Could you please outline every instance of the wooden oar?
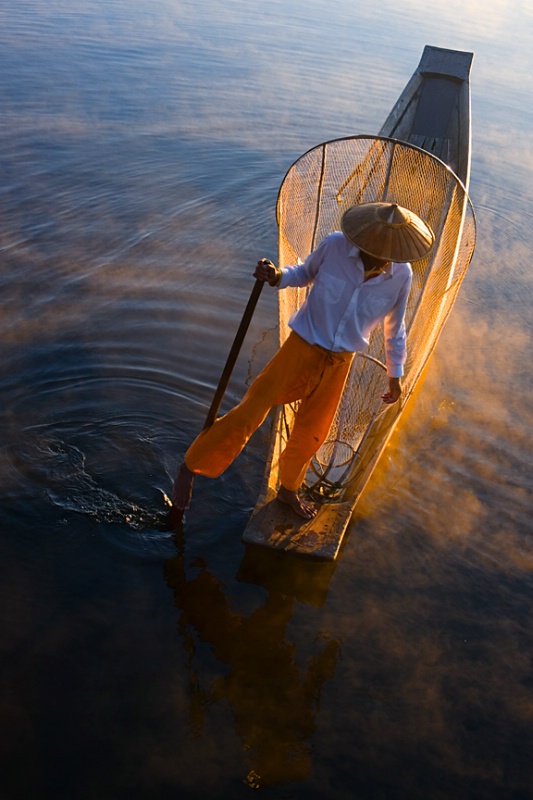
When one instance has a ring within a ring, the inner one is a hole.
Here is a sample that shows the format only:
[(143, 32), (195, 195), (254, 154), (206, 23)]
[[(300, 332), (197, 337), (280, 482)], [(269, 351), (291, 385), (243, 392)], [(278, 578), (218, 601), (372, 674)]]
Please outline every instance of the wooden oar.
[(221, 403), (226, 390), (234, 367), (250, 323), (261, 292), (265, 282), (257, 278), (251, 293), (229, 354), (204, 424), (203, 429), (210, 427), (214, 422)]
[[(224, 395), (250, 323), (265, 281), (256, 279), (225, 365), (203, 426), (203, 430), (211, 426), (215, 420)], [(170, 523), (174, 529), (181, 524), (185, 509), (180, 509), (173, 506), (170, 513)]]

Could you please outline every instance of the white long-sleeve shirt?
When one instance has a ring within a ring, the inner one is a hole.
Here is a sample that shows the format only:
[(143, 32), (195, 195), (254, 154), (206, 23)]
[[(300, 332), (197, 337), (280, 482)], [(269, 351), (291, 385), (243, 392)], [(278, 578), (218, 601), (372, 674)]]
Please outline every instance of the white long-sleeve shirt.
[(391, 262), (383, 272), (365, 282), (364, 269), (359, 250), (340, 232), (334, 232), (326, 237), (302, 264), (283, 268), (279, 289), (312, 285), (309, 295), (298, 311), (290, 319), (289, 326), (308, 343), (317, 344), (329, 350), (354, 352), (366, 349), (372, 332), (383, 320), (387, 373), (391, 377), (402, 377), (406, 355), (406, 336), (404, 318), (412, 277), (411, 265), (406, 262)]

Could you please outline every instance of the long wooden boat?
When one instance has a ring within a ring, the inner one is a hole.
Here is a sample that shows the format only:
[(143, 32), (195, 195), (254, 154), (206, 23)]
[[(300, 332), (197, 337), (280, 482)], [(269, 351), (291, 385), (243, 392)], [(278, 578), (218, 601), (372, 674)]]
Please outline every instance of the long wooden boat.
[[(368, 350), (357, 355), (327, 440), (314, 459), (305, 481), (305, 490), (319, 505), (318, 515), (309, 522), (275, 499), (278, 487), (278, 461), (289, 435), (297, 404), (276, 409), (262, 488), (255, 508), (243, 534), (243, 541), (326, 559), (335, 559), (355, 506), (427, 364), (459, 290), (475, 247), (475, 216), (467, 193), (470, 168), (470, 99), (469, 76), (473, 54), (426, 46), (419, 64), (377, 136), (356, 136), (325, 142), (305, 153), (291, 166), (280, 188), (277, 206), (280, 266), (302, 262), (327, 234), (340, 228), (341, 215), (353, 204), (374, 201), (395, 202), (416, 212), (432, 226), (438, 242), (428, 257), (413, 264), (413, 281), (406, 317), (408, 353), (401, 400), (391, 406), (382, 403), (381, 394), (386, 384), (382, 330), (374, 332)], [(288, 320), (305, 299), (307, 289), (289, 289), (279, 292), (279, 335), (281, 344), (289, 333)]]

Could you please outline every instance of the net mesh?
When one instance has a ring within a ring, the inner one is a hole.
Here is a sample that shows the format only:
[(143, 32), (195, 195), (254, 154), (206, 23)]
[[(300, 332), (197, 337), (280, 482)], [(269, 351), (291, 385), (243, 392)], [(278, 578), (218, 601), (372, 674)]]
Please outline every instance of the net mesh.
[[(306, 153), (292, 165), (280, 189), (277, 208), (279, 232), (279, 263), (281, 267), (303, 261), (325, 236), (340, 228), (340, 220), (346, 209), (357, 203), (381, 201), (393, 202), (410, 209), (427, 221), (435, 233), (437, 243), (430, 255), (413, 264), (413, 281), (406, 316), (408, 356), (405, 367), (402, 402), (389, 406), (382, 403), (381, 396), (385, 386), (383, 333), (379, 328), (371, 335), (369, 349), (356, 357), (327, 440), (316, 456), (306, 482), (307, 486), (324, 500), (353, 493), (371, 461), (379, 452), (429, 358), (453, 304), (471, 258), (475, 243), (475, 216), (465, 189), (454, 173), (440, 161), (424, 151), (410, 145), (386, 138), (357, 136), (324, 143)], [(279, 293), (279, 326), (280, 344), (288, 337), (290, 317), (304, 301), (307, 289), (289, 288)], [(296, 406), (286, 407), (280, 435), (285, 440), (289, 432)]]

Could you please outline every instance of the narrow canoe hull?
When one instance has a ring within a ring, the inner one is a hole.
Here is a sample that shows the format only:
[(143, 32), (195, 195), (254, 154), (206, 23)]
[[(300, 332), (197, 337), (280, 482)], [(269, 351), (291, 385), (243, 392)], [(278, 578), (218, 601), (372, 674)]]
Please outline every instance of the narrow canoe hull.
[[(278, 197), (279, 261), (281, 267), (304, 259), (329, 232), (338, 228), (342, 212), (353, 203), (387, 200), (410, 208), (428, 221), (437, 235), (437, 245), (430, 257), (413, 264), (414, 278), (406, 319), (409, 357), (404, 378), (401, 402), (386, 407), (379, 398), (385, 385), (382, 331), (373, 334), (368, 351), (358, 354), (327, 441), (318, 453), (306, 480), (307, 492), (319, 503), (319, 512), (313, 521), (306, 521), (275, 499), (278, 486), (278, 464), (297, 406), (286, 406), (276, 410), (262, 489), (254, 511), (243, 534), (244, 541), (325, 559), (335, 559), (354, 509), (432, 353), (451, 308), (473, 252), (475, 240), (475, 221), (466, 190), (470, 165), (470, 106), (468, 77), (472, 55), (427, 47), (417, 70), (394, 107), (377, 137), (350, 137), (321, 144), (298, 159), (286, 175)], [(305, 290), (290, 289), (280, 292), (280, 344), (289, 333), (288, 320), (304, 300)], [(460, 176), (434, 154), (437, 150), (452, 161)], [(436, 106), (442, 110), (431, 128)], [(422, 135), (428, 149), (420, 147)]]
[(426, 45), (417, 69), (410, 80), (379, 131), (379, 135), (397, 139), (417, 146), (436, 156), (451, 168), (467, 188), (469, 183), (471, 143), (471, 118), (469, 77), (474, 53), (449, 50)]

